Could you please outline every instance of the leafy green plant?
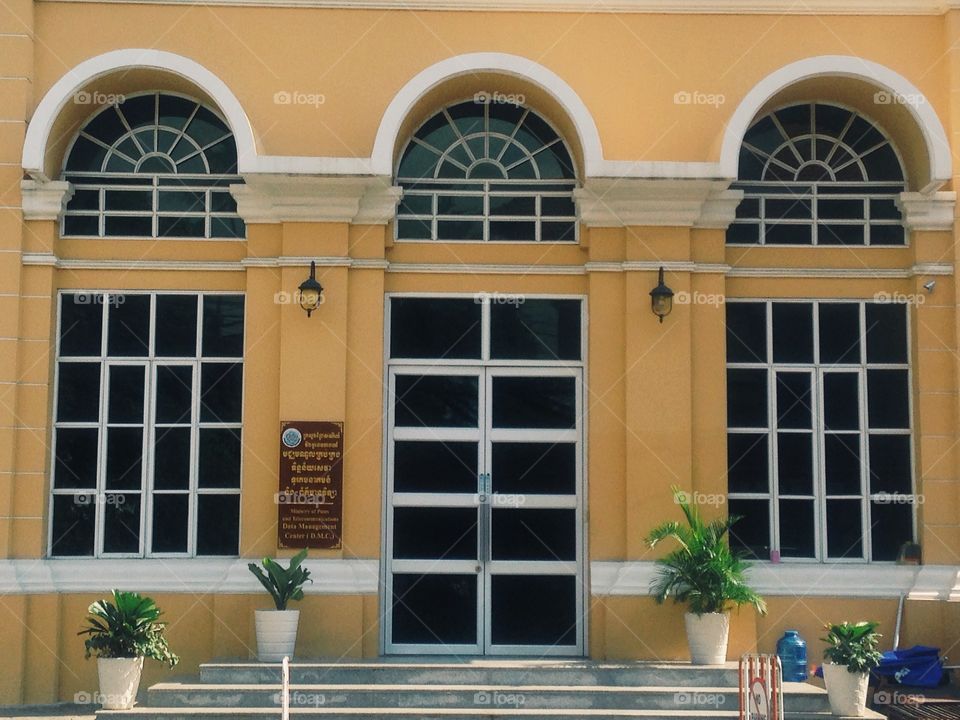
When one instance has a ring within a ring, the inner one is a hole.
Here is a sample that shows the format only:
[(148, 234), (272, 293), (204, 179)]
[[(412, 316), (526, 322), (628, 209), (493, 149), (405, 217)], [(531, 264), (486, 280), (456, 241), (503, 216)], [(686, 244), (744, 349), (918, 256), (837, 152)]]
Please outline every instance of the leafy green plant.
[(86, 659), (94, 655), (103, 658), (129, 658), (140, 657), (151, 658), (172, 667), (179, 663), (179, 657), (170, 651), (164, 634), (166, 623), (160, 620), (161, 612), (152, 598), (142, 596), (138, 593), (112, 590), (112, 599), (98, 600), (89, 606), (85, 627), (77, 634), (90, 636), (84, 641)]
[(249, 563), (248, 567), (270, 594), (273, 599), (277, 610), (286, 610), (288, 602), (292, 600), (298, 601), (303, 598), (303, 587), (306, 582), (313, 582), (310, 576), (310, 571), (300, 566), (307, 555), (307, 550), (303, 549), (292, 558), (287, 568), (265, 556), (262, 561), (262, 569), (254, 563)]
[(827, 636), (821, 639), (828, 645), (823, 655), (834, 664), (846, 666), (848, 671), (852, 673), (868, 672), (879, 665), (883, 655), (877, 648), (877, 644), (882, 635), (876, 632), (879, 623), (872, 621), (862, 621), (856, 623), (826, 624)]
[(742, 557), (730, 550), (726, 537), (730, 529), (740, 518), (736, 517), (721, 518), (705, 523), (697, 508), (692, 506), (686, 493), (676, 486), (672, 486), (673, 498), (681, 509), (687, 525), (674, 521), (665, 522), (653, 529), (645, 540), (654, 549), (661, 541), (672, 539), (679, 547), (656, 561), (657, 571), (650, 588), (658, 605), (672, 596), (675, 602), (686, 602), (691, 612), (698, 615), (724, 612), (732, 606), (751, 605), (761, 614), (766, 614), (766, 602), (747, 585), (744, 574), (747, 566)]

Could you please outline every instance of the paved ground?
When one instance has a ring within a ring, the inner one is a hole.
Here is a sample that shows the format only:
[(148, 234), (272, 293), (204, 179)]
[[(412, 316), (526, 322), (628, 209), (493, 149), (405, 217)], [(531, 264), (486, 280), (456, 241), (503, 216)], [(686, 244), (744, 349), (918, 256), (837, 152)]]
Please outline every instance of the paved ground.
[(39, 718), (47, 718), (61, 720), (95, 720), (94, 709), (91, 705), (80, 705), (69, 703), (62, 703), (53, 705), (31, 706), (0, 706), (0, 718), (31, 718), (35, 720)]

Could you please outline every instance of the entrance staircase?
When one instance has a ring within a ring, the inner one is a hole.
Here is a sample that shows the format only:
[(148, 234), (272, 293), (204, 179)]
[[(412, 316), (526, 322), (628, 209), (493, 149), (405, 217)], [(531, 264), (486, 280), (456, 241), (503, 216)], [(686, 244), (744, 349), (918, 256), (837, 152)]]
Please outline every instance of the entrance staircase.
[[(684, 718), (727, 720), (738, 716), (738, 671), (735, 663), (713, 667), (696, 667), (683, 663), (597, 662), (582, 660), (403, 659), (356, 662), (296, 662), (291, 664), (290, 716), (297, 719), (354, 720), (465, 720), (517, 718), (552, 720), (640, 718), (647, 720), (677, 720)], [(155, 684), (146, 691), (146, 701), (127, 711), (98, 711), (98, 717), (122, 720), (190, 720), (221, 718), (280, 718), (281, 665), (251, 662), (214, 662), (201, 665), (199, 679)], [(826, 720), (831, 717), (825, 690), (805, 683), (784, 683), (784, 703), (786, 720)], [(883, 718), (869, 711), (868, 717)]]

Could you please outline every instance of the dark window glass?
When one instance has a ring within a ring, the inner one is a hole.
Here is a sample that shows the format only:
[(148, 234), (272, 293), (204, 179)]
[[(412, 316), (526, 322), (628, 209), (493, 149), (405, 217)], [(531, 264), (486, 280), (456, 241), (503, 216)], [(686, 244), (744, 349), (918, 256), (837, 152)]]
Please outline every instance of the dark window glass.
[(94, 552), (94, 539), (96, 495), (91, 493), (79, 495), (54, 495), (53, 500), (52, 525), (52, 540), (51, 553), (55, 556), (92, 556)]
[(156, 412), (156, 421), (160, 423), (186, 423), (191, 421), (193, 392), (192, 387), (193, 368), (189, 366), (157, 366)]
[(888, 304), (867, 303), (866, 311), (867, 362), (872, 363), (907, 363), (907, 338), (905, 305), (892, 303)]
[(188, 548), (188, 524), (189, 496), (185, 494), (154, 494), (152, 500), (153, 505), (152, 540), (152, 553), (185, 553)]
[(474, 241), (483, 240), (483, 221), (453, 221), (437, 220), (437, 234), (439, 240), (446, 240), (455, 241), (459, 240)]
[(205, 237), (205, 218), (201, 217), (187, 216), (170, 217), (162, 216), (157, 219), (158, 227), (158, 237), (189, 237), (200, 238)]
[(509, 497), (499, 500), (495, 497), (490, 501), (494, 503), (492, 514), (492, 560), (521, 560), (572, 561), (576, 559), (576, 542), (577, 532), (575, 511), (571, 509), (518, 509), (514, 507), (497, 507), (498, 502), (510, 502)]
[(758, 302), (735, 302), (726, 304), (726, 328), (727, 362), (767, 362), (767, 337), (766, 304)]
[(904, 226), (900, 225), (881, 225), (871, 224), (870, 229), (870, 239), (871, 245), (885, 246), (890, 245), (901, 245), (905, 244)]
[(140, 550), (140, 533), (141, 495), (137, 493), (109, 493), (105, 496), (103, 553), (119, 553), (138, 554)]
[(827, 519), (827, 555), (831, 558), (854, 558), (859, 559), (863, 557), (863, 537), (861, 519), (862, 508), (860, 500), (828, 500), (826, 505)]
[(871, 434), (869, 439), (870, 455), (870, 493), (891, 493), (908, 494), (912, 493), (912, 484), (910, 435), (883, 435)]
[(200, 488), (240, 488), (241, 449), (241, 431), (236, 429), (204, 428), (199, 431), (199, 460), (198, 481)]
[(109, 215), (105, 217), (105, 235), (116, 237), (151, 237), (153, 233), (152, 224), (152, 218), (148, 216), (144, 217), (140, 216), (113, 216)]
[(108, 315), (107, 353), (111, 356), (126, 356), (141, 357), (149, 354), (150, 326), (150, 295), (131, 295), (111, 296), (112, 301)]
[(726, 238), (727, 244), (759, 244), (760, 225), (753, 223), (745, 223), (733, 222), (728, 228)]
[(197, 503), (197, 556), (230, 556), (238, 554), (239, 534), (239, 494), (200, 494)]
[(577, 300), (530, 299), (516, 303), (500, 303), (495, 296), (491, 301), (491, 357), (498, 359), (522, 359), (577, 360), (581, 359), (581, 303)]
[(190, 461), (190, 428), (157, 428), (154, 449), (154, 487), (158, 489), (188, 489), (189, 485)]
[(818, 224), (818, 244), (827, 245), (863, 245), (865, 242), (865, 230), (863, 225), (847, 224)]
[(394, 511), (394, 557), (400, 559), (477, 559), (477, 509), (471, 508), (424, 507), (396, 507)]
[(96, 428), (61, 428), (56, 430), (56, 457), (54, 473), (54, 487), (68, 489), (95, 488), (97, 483), (97, 460), (99, 432)]
[(858, 434), (826, 434), (824, 438), (825, 471), (826, 491), (828, 495), (861, 495), (861, 459), (860, 440)]
[(68, 216), (64, 217), (63, 227), (64, 231), (64, 236), (97, 236), (100, 234), (99, 229), (99, 217), (95, 215), (91, 216)]
[(107, 190), (105, 193), (105, 210), (128, 211), (145, 211), (150, 212), (153, 207), (152, 191), (135, 191)]
[(492, 447), (492, 480), (494, 492), (508, 494), (574, 494), (576, 490), (576, 445), (572, 443), (533, 443), (495, 442)]
[(473, 299), (457, 299), (401, 298), (397, 297), (390, 300), (391, 327), (390, 334), (390, 346), (391, 358), (425, 358), (450, 359), (479, 358), (481, 351), (481, 304)]
[(778, 466), (779, 490), (781, 495), (811, 495), (813, 491), (813, 474), (812, 433), (789, 433), (779, 432), (778, 437), (778, 453), (777, 458)]
[(823, 381), (824, 422), (827, 430), (856, 430), (860, 428), (859, 381), (859, 375), (854, 373), (824, 373)]
[(777, 386), (777, 411), (779, 428), (802, 429), (811, 429), (812, 410), (811, 405), (811, 377), (809, 373), (803, 372), (777, 372), (776, 376)]
[(881, 503), (873, 502), (871, 506), (871, 525), (872, 553), (874, 561), (891, 561), (895, 560), (902, 544), (913, 541), (913, 517), (914, 505), (904, 503)]
[(577, 584), (575, 576), (559, 576), (495, 575), (492, 579), (491, 595), (492, 641), (495, 645), (544, 645), (552, 647), (575, 645), (577, 624), (576, 609)]
[(765, 560), (769, 559), (770, 553), (769, 500), (749, 500), (730, 498), (728, 504), (730, 516), (740, 518), (730, 530), (730, 545), (734, 551), (744, 554), (750, 558)]
[(201, 363), (201, 385), (200, 418), (201, 422), (240, 422), (242, 412), (243, 366), (239, 363)]
[(164, 357), (195, 357), (197, 350), (197, 297), (192, 295), (162, 295), (156, 297), (156, 355)]
[(813, 342), (812, 305), (808, 303), (772, 303), (773, 321), (773, 361), (780, 363), (808, 363), (813, 361)]
[(576, 427), (576, 382), (574, 377), (494, 377), (493, 382), (493, 426), (497, 428), (555, 428), (572, 429)]
[(394, 445), (393, 467), (394, 475), (394, 491), (399, 492), (443, 492), (476, 493), (478, 489), (477, 482), (477, 442), (465, 442), (396, 441)]
[(907, 370), (878, 370), (870, 369), (867, 374), (869, 428), (874, 429), (907, 429), (909, 425), (908, 376)]
[(121, 428), (108, 428), (107, 433), (107, 455), (106, 478), (107, 487), (111, 489), (136, 489), (142, 486), (143, 431), (141, 427), (123, 427)]
[(541, 241), (568, 241), (573, 242), (576, 238), (576, 224), (573, 222), (541, 222)]
[(478, 423), (478, 377), (472, 376), (396, 375), (394, 409), (396, 426), (433, 427), (476, 427)]
[(819, 314), (820, 362), (824, 364), (847, 363), (860, 363), (860, 341), (859, 304), (853, 303), (819, 303)]
[(57, 402), (57, 420), (61, 422), (96, 422), (99, 418), (100, 390), (100, 377), (101, 367), (99, 363), (72, 363), (60, 362), (59, 367)]
[(101, 352), (103, 306), (100, 301), (101, 295), (87, 293), (83, 294), (61, 294), (60, 341), (60, 356), (98, 356)]
[(392, 625), (393, 642), (399, 644), (425, 643), (431, 645), (440, 644), (477, 644), (477, 577), (473, 575), (432, 574), (428, 575), (393, 574)]
[(204, 357), (234, 357), (239, 358), (243, 356), (244, 312), (244, 297), (237, 295), (203, 295), (203, 306), (202, 351)]
[(769, 492), (768, 443), (768, 436), (764, 434), (742, 433), (729, 433), (727, 438), (728, 454), (728, 485), (730, 493), (747, 492)]
[(780, 553), (783, 558), (813, 558), (815, 554), (814, 521), (814, 502), (803, 500), (781, 500), (779, 504), (780, 538)]
[(142, 423), (144, 419), (144, 388), (145, 366), (120, 366), (114, 365), (109, 368), (110, 387), (108, 421), (112, 423)]
[(727, 390), (727, 417), (728, 427), (768, 427), (767, 382), (768, 372), (764, 369), (727, 369)]
[(801, 245), (808, 245), (812, 244), (812, 229), (810, 225), (806, 224), (797, 224), (767, 223), (765, 227), (764, 241), (768, 244)]
[(397, 238), (403, 240), (428, 240), (432, 239), (432, 220), (408, 219), (397, 219)]

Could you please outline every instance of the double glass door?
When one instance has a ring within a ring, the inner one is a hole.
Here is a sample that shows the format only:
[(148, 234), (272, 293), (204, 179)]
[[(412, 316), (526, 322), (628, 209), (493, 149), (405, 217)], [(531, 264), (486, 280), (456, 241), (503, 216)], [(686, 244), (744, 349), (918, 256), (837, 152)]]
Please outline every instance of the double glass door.
[(388, 609), (385, 626), (386, 653), (583, 655), (584, 643), (582, 464), (582, 368), (537, 366), (405, 365), (389, 365), (385, 581)]

